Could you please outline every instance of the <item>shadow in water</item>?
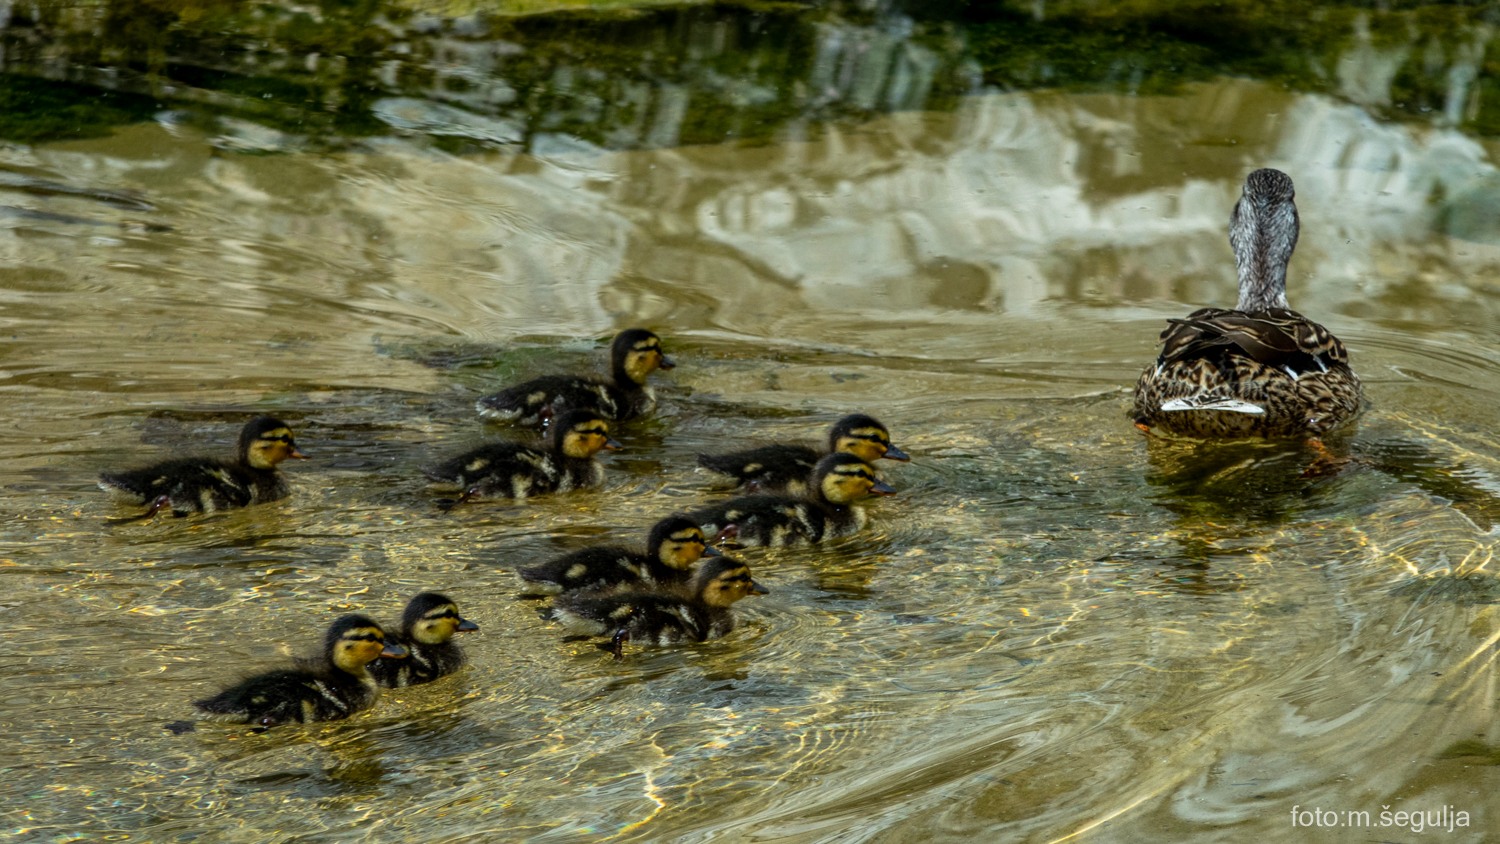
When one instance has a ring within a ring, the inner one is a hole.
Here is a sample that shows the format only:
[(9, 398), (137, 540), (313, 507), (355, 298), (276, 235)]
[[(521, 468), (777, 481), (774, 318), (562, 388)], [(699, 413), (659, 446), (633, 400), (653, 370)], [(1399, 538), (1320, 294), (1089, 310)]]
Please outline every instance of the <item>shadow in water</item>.
[[(1145, 480), (1154, 490), (1150, 497), (1151, 502), (1180, 516), (1187, 521), (1224, 521), (1236, 524), (1278, 525), (1310, 507), (1316, 492), (1337, 476), (1337, 472), (1309, 473), (1319, 457), (1302, 443), (1283, 441), (1185, 442), (1154, 438), (1148, 442), (1148, 469)], [(1347, 453), (1347, 441), (1329, 441), (1328, 446), (1335, 456)], [(1341, 467), (1345, 472), (1357, 465), (1351, 463)]]
[(1466, 516), (1481, 530), (1490, 531), (1500, 520), (1500, 498), (1485, 482), (1494, 483), (1480, 471), (1461, 462), (1454, 462), (1450, 456), (1440, 454), (1419, 443), (1397, 439), (1381, 439), (1359, 444), (1358, 452), (1361, 459), (1377, 470), (1392, 478), (1417, 487), (1427, 494), (1447, 500), (1458, 511)]

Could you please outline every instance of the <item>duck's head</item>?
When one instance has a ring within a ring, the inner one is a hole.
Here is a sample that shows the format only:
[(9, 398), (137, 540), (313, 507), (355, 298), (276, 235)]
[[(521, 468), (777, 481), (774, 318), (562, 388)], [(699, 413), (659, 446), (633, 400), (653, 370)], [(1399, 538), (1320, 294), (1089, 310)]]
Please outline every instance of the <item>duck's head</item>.
[(767, 590), (753, 579), (749, 568), (741, 561), (726, 557), (719, 557), (702, 564), (694, 581), (695, 591), (704, 603), (714, 607), (728, 607), (740, 599), (753, 595), (768, 594)]
[(881, 458), (903, 461), (911, 460), (909, 455), (892, 444), (888, 430), (877, 420), (865, 414), (851, 414), (840, 419), (830, 430), (830, 452), (847, 452), (870, 464)]
[(291, 430), (285, 422), (269, 416), (253, 418), (241, 431), (239, 442), (239, 453), (243, 461), (251, 467), (264, 470), (271, 469), (289, 458), (306, 459), (306, 455), (298, 450)]
[(426, 592), (417, 595), (408, 602), (402, 617), (402, 632), (412, 641), (427, 645), (439, 645), (445, 643), (457, 633), (475, 631), (479, 629), (477, 624), (461, 617), (455, 603), (446, 596), (438, 593)]
[(692, 520), (680, 515), (675, 515), (659, 521), (651, 531), (648, 542), (648, 554), (670, 568), (685, 571), (702, 557), (718, 557), (721, 553), (708, 545), (700, 527)]
[(568, 457), (586, 459), (593, 456), (602, 450), (616, 450), (622, 448), (621, 444), (610, 437), (608, 422), (596, 413), (586, 410), (570, 410), (554, 419), (549, 430), (555, 449)]
[(1299, 236), (1300, 223), (1294, 200), (1295, 192), (1291, 177), (1278, 170), (1262, 167), (1247, 176), (1241, 195), (1230, 216), (1229, 239), (1237, 265), (1240, 293), (1236, 310), (1257, 312), (1272, 308), (1289, 308), (1286, 293), (1286, 272)]
[(324, 652), (329, 662), (341, 670), (357, 674), (363, 671), (369, 663), (382, 656), (399, 658), (407, 656), (407, 650), (397, 645), (386, 643), (384, 631), (377, 622), (364, 615), (352, 614), (340, 617), (329, 628), (325, 637)]
[(844, 505), (872, 495), (889, 495), (895, 493), (895, 489), (877, 477), (873, 469), (865, 462), (852, 454), (840, 452), (823, 457), (814, 468), (811, 478), (813, 488), (818, 490), (825, 499), (833, 504)]
[(617, 380), (623, 378), (637, 384), (644, 384), (648, 376), (657, 369), (673, 369), (676, 363), (664, 355), (659, 337), (651, 331), (637, 328), (621, 332), (613, 342), (611, 352), (612, 367)]

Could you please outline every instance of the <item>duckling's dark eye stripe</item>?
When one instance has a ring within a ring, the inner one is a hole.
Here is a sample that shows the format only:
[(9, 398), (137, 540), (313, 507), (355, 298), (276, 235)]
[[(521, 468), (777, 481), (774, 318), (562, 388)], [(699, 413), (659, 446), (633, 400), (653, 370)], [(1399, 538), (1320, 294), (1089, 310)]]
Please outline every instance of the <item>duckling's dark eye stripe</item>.
[(673, 542), (682, 543), (704, 543), (704, 538), (700, 532), (689, 533), (674, 535), (670, 538)]
[(422, 617), (428, 620), (435, 620), (445, 618), (459, 618), (459, 614), (455, 608), (450, 607), (444, 609), (440, 612), (429, 612)]
[(366, 633), (346, 633), (341, 638), (347, 641), (370, 641), (383, 643), (384, 639), (380, 634), (370, 632)]
[(608, 436), (608, 432), (605, 428), (595, 427), (583, 429), (574, 429), (575, 433), (582, 435), (587, 435)]
[(294, 440), (292, 436), (287, 434), (273, 436), (269, 435), (263, 435), (258, 438), (259, 440), (286, 443), (290, 443)]

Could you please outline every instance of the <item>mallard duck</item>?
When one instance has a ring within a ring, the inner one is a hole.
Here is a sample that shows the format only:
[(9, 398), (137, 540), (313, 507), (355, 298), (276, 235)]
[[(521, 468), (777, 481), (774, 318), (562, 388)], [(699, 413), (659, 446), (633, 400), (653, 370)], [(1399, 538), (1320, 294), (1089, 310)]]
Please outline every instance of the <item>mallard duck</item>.
[(878, 477), (870, 466), (852, 454), (838, 452), (819, 459), (809, 478), (809, 492), (806, 496), (764, 495), (743, 496), (687, 514), (710, 536), (734, 539), (740, 545), (783, 546), (818, 542), (825, 539), (853, 534), (863, 527), (866, 515), (856, 502), (871, 495), (891, 495), (896, 491)]
[(148, 519), (167, 507), (177, 516), (243, 506), (276, 500), (288, 496), (288, 485), (276, 466), (289, 458), (306, 459), (306, 455), (298, 450), (291, 429), (279, 419), (263, 415), (248, 422), (241, 431), (236, 458), (232, 461), (208, 458), (188, 458), (171, 460), (136, 470), (102, 473), (98, 484), (102, 489), (124, 496), (137, 503), (150, 505), (147, 512), (135, 518)]
[(466, 658), (462, 648), (452, 640), (454, 634), (479, 630), (478, 625), (460, 616), (457, 605), (445, 595), (425, 591), (409, 600), (402, 617), (400, 633), (391, 635), (388, 641), (405, 649), (407, 656), (403, 658), (380, 657), (368, 669), (379, 685), (390, 688), (426, 683), (455, 672), (465, 664)]
[(596, 411), (571, 410), (556, 419), (546, 435), (545, 445), (530, 445), (514, 442), (500, 442), (473, 449), (426, 470), (428, 477), (437, 482), (456, 484), (463, 489), (460, 502), (481, 494), (493, 494), (520, 500), (535, 495), (596, 486), (603, 481), (603, 467), (594, 457), (599, 451), (620, 449), (621, 445), (610, 437), (608, 423)]
[(545, 595), (585, 589), (619, 586), (623, 584), (657, 586), (687, 583), (694, 564), (704, 556), (719, 556), (719, 552), (707, 544), (703, 532), (695, 522), (682, 515), (674, 515), (659, 521), (649, 532), (646, 553), (619, 546), (599, 546), (582, 549), (537, 566), (520, 569), (519, 573), (526, 585), (524, 594)]
[(610, 421), (628, 420), (650, 412), (655, 406), (655, 394), (647, 384), (647, 377), (657, 369), (672, 369), (676, 364), (664, 355), (659, 337), (648, 330), (636, 328), (620, 332), (611, 345), (611, 376), (607, 378), (566, 375), (543, 376), (483, 397), (475, 403), (480, 416), (528, 424), (545, 422), (548, 416), (565, 408), (590, 409)]
[(551, 615), (573, 633), (585, 635), (612, 635), (611, 650), (617, 659), (621, 657), (623, 641), (629, 640), (658, 645), (665, 645), (681, 642), (700, 642), (725, 635), (733, 629), (735, 621), (730, 606), (748, 595), (766, 594), (767, 590), (753, 580), (749, 569), (743, 562), (722, 557), (702, 563), (688, 588), (655, 590), (634, 588), (617, 591), (583, 591), (566, 594), (557, 600)]
[(251, 677), (213, 696), (193, 703), (198, 710), (214, 718), (271, 727), (281, 723), (338, 720), (372, 706), (378, 695), (378, 686), (368, 670), (369, 663), (381, 657), (397, 658), (406, 655), (403, 648), (386, 642), (383, 630), (375, 621), (363, 615), (351, 614), (338, 618), (326, 632), (322, 656), (311, 660), (303, 660), (294, 668), (273, 671)]
[(892, 444), (888, 430), (877, 420), (865, 414), (851, 414), (840, 419), (830, 428), (827, 449), (822, 451), (809, 445), (791, 444), (775, 444), (719, 455), (699, 454), (697, 460), (702, 467), (731, 477), (750, 491), (768, 493), (804, 494), (807, 489), (807, 480), (818, 460), (829, 453), (847, 452), (872, 465), (881, 458), (903, 461), (910, 461), (910, 456)]
[(1239, 274), (1239, 300), (1235, 310), (1204, 308), (1170, 322), (1160, 336), (1163, 348), (1155, 364), (1144, 371), (1136, 386), (1133, 415), (1138, 428), (1204, 438), (1265, 437), (1320, 437), (1354, 418), (1361, 405), (1361, 384), (1349, 365), (1345, 346), (1324, 327), (1289, 309), (1285, 289), (1287, 267), (1300, 233), (1291, 178), (1276, 169), (1260, 169), (1250, 173), (1230, 218), (1229, 237)]

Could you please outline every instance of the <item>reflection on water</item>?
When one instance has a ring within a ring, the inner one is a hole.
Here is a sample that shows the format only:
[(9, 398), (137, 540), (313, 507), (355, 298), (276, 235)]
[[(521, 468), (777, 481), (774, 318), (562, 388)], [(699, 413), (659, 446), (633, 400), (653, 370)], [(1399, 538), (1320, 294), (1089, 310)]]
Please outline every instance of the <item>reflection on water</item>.
[[(1496, 586), (1492, 575), (1500, 457), (1490, 435), (1498, 379), (1490, 288), (1497, 244), (1443, 236), (1433, 201), (1493, 179), (1492, 148), (1453, 129), (1374, 122), (1359, 106), (1248, 81), (1220, 80), (1158, 98), (1048, 92), (966, 98), (950, 113), (903, 112), (791, 142), (604, 152), (443, 151), (398, 139), (338, 154), (251, 155), (217, 148), (213, 132), (163, 119), (90, 140), (0, 149), (2, 203), (24, 211), (0, 218), (0, 381), (11, 397), (0, 446), (7, 470), (0, 552), (8, 680), (0, 694), (12, 795), (4, 825), (22, 841), (122, 836), (139, 840), (890, 840), (1288, 838), (1290, 809), (1456, 808), (1473, 818), (1453, 839), (1480, 841), (1495, 819)], [(742, 627), (725, 640), (610, 659), (587, 642), (567, 642), (516, 594), (515, 568), (595, 541), (636, 541), (657, 517), (723, 492), (693, 466), (696, 453), (767, 440), (813, 440), (851, 409), (879, 416), (914, 462), (881, 468), (900, 493), (873, 504), (867, 533), (814, 549), (742, 552), (772, 593), (738, 609)], [(1297, 181), (1305, 236), (1292, 263), (1291, 300), (1344, 337), (1371, 398), (1339, 472), (1309, 478), (1304, 447), (1146, 442), (1126, 420), (1128, 394), (1165, 317), (1234, 298), (1224, 220), (1246, 169), (1285, 168)], [(658, 330), (680, 367), (659, 378), (660, 412), (623, 428), (604, 489), (511, 506), (489, 501), (441, 514), (416, 469), (443, 453), (508, 432), (474, 417), (473, 397), (524, 374), (599, 369), (611, 333), (638, 323)], [(160, 728), (213, 688), (312, 645), (332, 614), (356, 610), (393, 620), (411, 593), (448, 591), (481, 626), (461, 676), (391, 694), (354, 721), (254, 735), (217, 726), (176, 738)], [(291, 500), (216, 516), (109, 527), (96, 472), (174, 453), (226, 453), (246, 415), (281, 415), (314, 459), (291, 469)]]

